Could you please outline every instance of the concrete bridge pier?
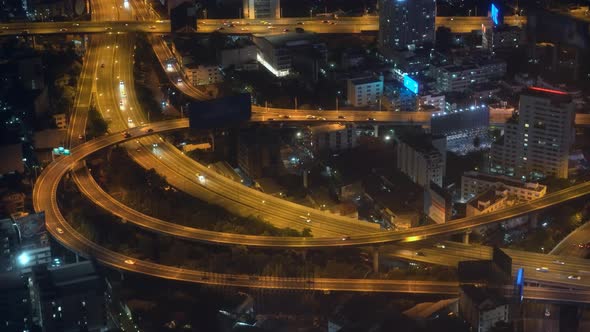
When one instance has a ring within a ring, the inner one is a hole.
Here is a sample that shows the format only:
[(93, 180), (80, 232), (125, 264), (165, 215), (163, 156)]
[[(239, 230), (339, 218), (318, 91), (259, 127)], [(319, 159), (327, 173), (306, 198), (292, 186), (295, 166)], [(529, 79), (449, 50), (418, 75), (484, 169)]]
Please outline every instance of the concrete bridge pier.
[(372, 246), (372, 252), (371, 250), (372, 258), (373, 272), (376, 273), (380, 272), (379, 271), (379, 248), (378, 246), (374, 246), (373, 248)]
[(472, 232), (471, 230), (467, 230), (463, 235), (462, 243), (463, 242), (465, 244), (469, 244), (470, 235)]
[(379, 125), (375, 124), (374, 126), (373, 124), (374, 132), (374, 137), (379, 137)]

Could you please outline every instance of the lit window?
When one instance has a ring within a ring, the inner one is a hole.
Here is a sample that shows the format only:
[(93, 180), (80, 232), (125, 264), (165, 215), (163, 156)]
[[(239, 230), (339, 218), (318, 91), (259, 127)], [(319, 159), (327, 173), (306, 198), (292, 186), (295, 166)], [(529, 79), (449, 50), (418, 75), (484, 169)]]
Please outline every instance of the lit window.
[(527, 123), (525, 123), (525, 128), (529, 128), (529, 124)]

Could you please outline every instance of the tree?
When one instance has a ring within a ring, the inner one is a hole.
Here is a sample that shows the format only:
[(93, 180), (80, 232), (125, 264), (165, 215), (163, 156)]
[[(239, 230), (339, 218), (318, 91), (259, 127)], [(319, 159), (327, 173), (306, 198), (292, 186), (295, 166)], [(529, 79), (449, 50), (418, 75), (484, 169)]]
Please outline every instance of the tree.
[(107, 132), (108, 126), (107, 122), (105, 121), (97, 110), (93, 108), (91, 108), (88, 115), (87, 132), (88, 137), (95, 137), (104, 135)]

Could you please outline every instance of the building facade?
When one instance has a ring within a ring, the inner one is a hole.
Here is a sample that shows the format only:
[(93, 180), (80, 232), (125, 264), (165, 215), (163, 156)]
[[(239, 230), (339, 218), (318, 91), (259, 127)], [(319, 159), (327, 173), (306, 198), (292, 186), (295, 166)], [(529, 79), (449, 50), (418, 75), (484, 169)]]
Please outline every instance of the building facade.
[(284, 77), (296, 71), (309, 75), (311, 79), (316, 79), (319, 71), (319, 66), (326, 63), (327, 59), (327, 51), (326, 44), (311, 33), (289, 33), (285, 34), (263, 35), (253, 35), (253, 41), (257, 48), (256, 60), (261, 64), (276, 77)]
[(507, 121), (503, 137), (492, 145), (490, 171), (496, 173), (527, 179), (541, 178), (547, 176), (562, 178), (568, 178), (568, 168), (569, 152), (574, 140), (575, 131), (574, 127), (575, 113), (575, 106), (570, 95), (560, 91), (534, 87), (530, 87), (520, 95), (519, 112)]
[(248, 19), (271, 18), (281, 18), (280, 0), (243, 0), (243, 17)]
[(519, 47), (523, 41), (523, 32), (521, 28), (517, 26), (511, 26), (503, 25), (498, 27), (486, 28), (484, 25), (482, 36), (482, 48), (492, 51), (501, 50), (513, 50)]
[(452, 196), (443, 188), (442, 188), (433, 182), (431, 182), (429, 186), (425, 187), (424, 198), (424, 213), (429, 216), (432, 220), (438, 224), (445, 223), (451, 219), (452, 213)]
[(433, 44), (435, 39), (436, 0), (430, 0), (400, 1), (398, 0), (379, 0), (379, 31), (378, 40), (380, 48), (397, 50), (402, 49), (410, 49)]
[(356, 107), (360, 107), (378, 104), (383, 94), (383, 77), (371, 77), (352, 79), (347, 80), (347, 93), (348, 103)]
[(193, 86), (206, 85), (210, 84), (214, 84), (223, 82), (223, 76), (218, 66), (214, 65), (199, 65), (195, 63), (183, 66), (184, 73)]
[(319, 151), (341, 151), (351, 149), (358, 145), (358, 138), (354, 125), (334, 124), (326, 124), (324, 125), (315, 126), (310, 128), (311, 135), (311, 139), (313, 143), (314, 150)]
[(432, 69), (434, 78), (436, 81), (435, 86), (439, 91), (448, 92), (463, 92), (475, 85), (486, 83), (494, 79), (498, 79), (504, 76), (506, 72), (506, 62), (499, 60), (491, 60), (477, 64), (455, 65), (449, 65), (438, 67)]
[(420, 135), (418, 136), (408, 136), (396, 138), (397, 142), (396, 152), (397, 156), (397, 169), (408, 176), (415, 183), (423, 187), (428, 186), (431, 181), (442, 188), (446, 167), (446, 138), (438, 136)]

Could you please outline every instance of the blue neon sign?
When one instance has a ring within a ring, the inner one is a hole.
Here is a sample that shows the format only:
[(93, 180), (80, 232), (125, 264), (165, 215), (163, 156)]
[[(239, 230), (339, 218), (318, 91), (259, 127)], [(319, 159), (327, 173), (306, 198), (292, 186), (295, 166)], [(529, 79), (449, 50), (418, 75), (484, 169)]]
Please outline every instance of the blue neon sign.
[(496, 8), (496, 5), (492, 3), (491, 6), (491, 17), (494, 24), (495, 25), (499, 25), (500, 20), (499, 17), (499, 10), (497, 6)]
[(411, 91), (415, 94), (418, 94), (419, 89), (419, 85), (418, 82), (411, 78), (406, 74), (404, 74), (403, 79), (403, 83), (404, 87), (405, 87)]
[(517, 272), (516, 285), (517, 291), (521, 302), (523, 300), (523, 296), (524, 276), (524, 270), (523, 268), (519, 268)]

